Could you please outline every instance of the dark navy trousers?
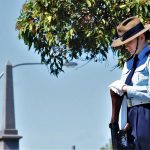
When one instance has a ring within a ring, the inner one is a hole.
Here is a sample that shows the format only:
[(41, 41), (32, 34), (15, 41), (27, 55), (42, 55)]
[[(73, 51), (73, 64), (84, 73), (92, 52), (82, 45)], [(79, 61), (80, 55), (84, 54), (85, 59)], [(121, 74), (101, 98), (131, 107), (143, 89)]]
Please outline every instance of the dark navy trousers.
[(139, 150), (150, 150), (150, 104), (145, 104), (143, 105), (134, 106), (129, 108), (128, 109), (128, 122), (130, 123), (131, 127), (129, 132), (127, 136), (128, 138), (128, 143), (130, 143), (133, 147), (130, 149)]

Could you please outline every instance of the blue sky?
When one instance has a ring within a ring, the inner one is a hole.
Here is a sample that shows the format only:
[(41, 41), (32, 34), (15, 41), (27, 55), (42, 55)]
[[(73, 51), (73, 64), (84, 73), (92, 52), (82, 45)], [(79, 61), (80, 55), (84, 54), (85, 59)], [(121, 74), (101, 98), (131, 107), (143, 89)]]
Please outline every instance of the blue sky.
[[(76, 145), (76, 150), (98, 150), (101, 146), (105, 145), (110, 137), (110, 132), (108, 126), (110, 120), (111, 110), (111, 103), (109, 95), (108, 86), (109, 84), (120, 77), (120, 70), (116, 69), (114, 71), (110, 71), (116, 63), (116, 61), (110, 52), (108, 61), (103, 63), (95, 63), (91, 62), (79, 69), (73, 68), (68, 68), (64, 67), (65, 73), (61, 73), (58, 78), (50, 75), (46, 66), (25, 66), (14, 68), (13, 72), (14, 80), (14, 96), (15, 102), (16, 128), (23, 137), (20, 141), (20, 150), (71, 150), (72, 145)], [(22, 41), (18, 40), (17, 35), (17, 31), (15, 31), (15, 24), (20, 12), (22, 6), (25, 1), (23, 0), (18, 1), (16, 0), (0, 0), (0, 73), (4, 71), (5, 64), (9, 60), (13, 65), (26, 62), (40, 62), (40, 58), (33, 50), (29, 51)], [(0, 81), (0, 118), (1, 120), (2, 108), (2, 103), (4, 88), (3, 77)], [(86, 62), (78, 62), (78, 67)]]

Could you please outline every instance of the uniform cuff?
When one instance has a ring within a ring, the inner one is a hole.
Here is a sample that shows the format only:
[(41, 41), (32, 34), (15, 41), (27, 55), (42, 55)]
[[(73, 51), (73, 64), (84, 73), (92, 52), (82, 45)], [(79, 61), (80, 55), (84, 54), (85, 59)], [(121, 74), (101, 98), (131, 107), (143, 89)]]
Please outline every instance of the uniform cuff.
[(134, 87), (132, 86), (127, 86), (127, 94), (128, 98), (133, 98), (135, 95), (136, 91)]

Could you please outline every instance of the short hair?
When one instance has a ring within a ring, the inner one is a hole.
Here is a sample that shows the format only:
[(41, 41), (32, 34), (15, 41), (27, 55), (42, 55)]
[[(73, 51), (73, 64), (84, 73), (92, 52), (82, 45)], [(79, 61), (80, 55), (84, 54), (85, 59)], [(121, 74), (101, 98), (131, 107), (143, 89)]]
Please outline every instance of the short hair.
[(145, 36), (145, 40), (150, 40), (150, 31), (149, 30), (144, 33)]

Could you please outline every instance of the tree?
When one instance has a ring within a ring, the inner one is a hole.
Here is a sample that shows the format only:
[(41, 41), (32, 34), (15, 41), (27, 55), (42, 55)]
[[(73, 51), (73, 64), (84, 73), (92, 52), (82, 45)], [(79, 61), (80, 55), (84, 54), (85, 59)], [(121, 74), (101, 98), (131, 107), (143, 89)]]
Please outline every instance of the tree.
[[(16, 29), (19, 31), (18, 34), (19, 39), (23, 39), (25, 44), (28, 45), (30, 50), (32, 46), (36, 52), (41, 56), (41, 61), (47, 65), (49, 65), (51, 73), (57, 76), (63, 69), (63, 64), (74, 59), (91, 60), (104, 62), (107, 58), (108, 48), (112, 42), (112, 39), (117, 38), (116, 30), (115, 29), (119, 22), (130, 16), (137, 15), (141, 18), (143, 22), (148, 23), (150, 20), (150, 12), (149, 14), (150, 6), (150, 0), (84, 0), (27, 0), (24, 4), (21, 11), (20, 15), (17, 20)], [(118, 66), (122, 68), (124, 60), (128, 57), (128, 53), (124, 51), (120, 51), (118, 49), (113, 52), (119, 57)]]

